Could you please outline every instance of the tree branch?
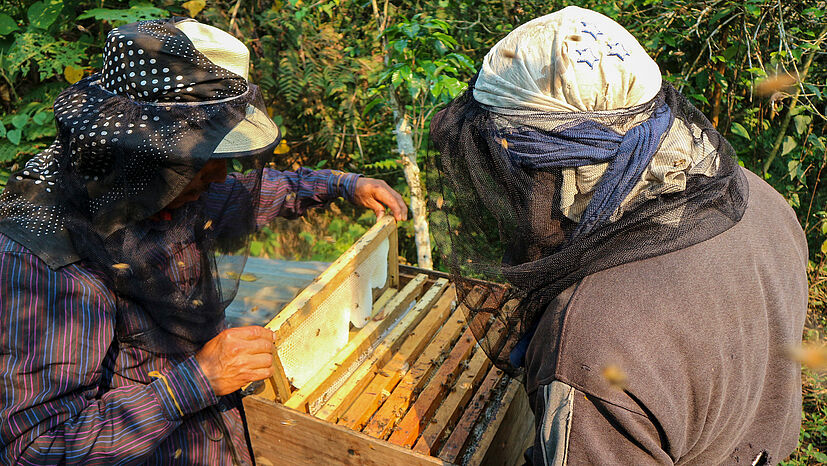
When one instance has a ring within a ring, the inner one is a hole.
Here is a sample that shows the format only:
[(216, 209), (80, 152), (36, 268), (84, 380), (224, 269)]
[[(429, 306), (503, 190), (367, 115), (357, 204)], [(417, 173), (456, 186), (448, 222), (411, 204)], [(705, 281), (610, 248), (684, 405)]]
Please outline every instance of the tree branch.
[[(802, 86), (797, 86), (796, 90), (792, 97), (792, 100), (782, 123), (779, 133), (775, 141), (772, 149), (768, 157), (763, 166), (763, 174), (766, 176), (771, 165), (780, 150), (785, 135), (793, 116), (793, 112), (797, 106), (798, 100), (802, 90)], [(799, 79), (802, 83), (806, 78), (810, 67), (816, 54), (819, 49), (821, 43), (827, 35), (827, 25), (819, 35), (814, 48), (810, 51), (806, 62), (799, 75)]]

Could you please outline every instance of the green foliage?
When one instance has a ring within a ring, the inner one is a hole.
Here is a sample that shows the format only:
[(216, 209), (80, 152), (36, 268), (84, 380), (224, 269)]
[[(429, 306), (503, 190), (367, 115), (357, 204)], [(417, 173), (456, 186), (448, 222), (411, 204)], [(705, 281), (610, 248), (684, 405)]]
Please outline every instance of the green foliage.
[(387, 38), (387, 50), (390, 60), (390, 66), (379, 75), (377, 92), (389, 85), (396, 89), (402, 89), (407, 92), (406, 98), (414, 103), (421, 98), (421, 106), (431, 106), (448, 102), (465, 90), (467, 84), (459, 79), (475, 71), (472, 61), (464, 54), (453, 52), (458, 42), (448, 34), (450, 28), (447, 22), (416, 13), (410, 21), (404, 21), (390, 27), (381, 34)]
[(372, 211), (364, 211), (357, 213), (352, 205), (344, 205), (340, 202), (329, 206), (334, 215), (330, 215), (326, 212), (315, 210), (308, 212), (302, 222), (278, 220), (272, 225), (263, 229), (258, 234), (256, 240), (251, 242), (250, 255), (255, 256), (287, 260), (295, 260), (332, 262), (342, 254), (375, 223), (375, 216)]
[(128, 9), (93, 8), (78, 16), (77, 20), (92, 19), (109, 22), (113, 27), (138, 21), (169, 17), (169, 12), (164, 9), (155, 7), (150, 2), (136, 1), (132, 1)]
[(827, 463), (827, 454), (824, 447), (827, 443), (827, 390), (823, 387), (827, 387), (827, 376), (804, 368), (802, 375), (804, 385), (802, 421), (801, 430), (801, 445), (791, 457), (781, 463), (784, 466), (822, 465)]
[(2, 66), (4, 73), (12, 81), (20, 75), (26, 75), (33, 67), (37, 68), (40, 80), (62, 75), (67, 66), (79, 66), (87, 48), (85, 44), (78, 42), (70, 42), (63, 40), (57, 40), (48, 33), (32, 30), (17, 34), (8, 52), (3, 59)]
[(414, 130), (414, 149), (418, 150), (430, 124), (430, 119), (437, 107), (446, 104), (468, 87), (463, 79), (476, 72), (471, 59), (464, 54), (455, 52), (457, 41), (449, 33), (451, 28), (447, 22), (422, 14), (415, 14), (409, 21), (403, 20), (385, 29), (379, 37), (385, 40), (385, 51), (388, 64), (376, 79), (376, 85), (369, 94), (375, 98), (366, 107), (366, 112), (374, 108), (376, 104), (382, 102), (394, 109), (405, 114), (402, 118), (411, 117)]

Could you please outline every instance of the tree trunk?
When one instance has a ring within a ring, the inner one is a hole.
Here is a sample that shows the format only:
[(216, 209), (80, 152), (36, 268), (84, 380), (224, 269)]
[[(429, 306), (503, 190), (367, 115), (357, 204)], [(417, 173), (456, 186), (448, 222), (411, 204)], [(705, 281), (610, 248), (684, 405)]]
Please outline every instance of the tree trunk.
[[(398, 100), (395, 87), (391, 86), (388, 90), (394, 117), (397, 146), (402, 164), (405, 178), (410, 190), (410, 200), (415, 237), (415, 242), (417, 253), (417, 266), (428, 269), (433, 269), (429, 226), (427, 219), (427, 210), (420, 175), (420, 171), (416, 160), (417, 148), (414, 143), (413, 136), (413, 131), (403, 107)], [(385, 31), (389, 1), (385, 0), (383, 13), (381, 14), (376, 0), (371, 0), (374, 15), (376, 19), (379, 32), (382, 37), (381, 41), (383, 50), (387, 50), (387, 38), (381, 34)], [(384, 53), (384, 63), (387, 68), (389, 61), (389, 55)]]
[(400, 112), (397, 107), (394, 112), (396, 139), (405, 177), (411, 191), (410, 200), (414, 227), (418, 266), (423, 268), (432, 269), (431, 245), (426, 205), (420, 175), (420, 171), (416, 159), (416, 152), (412, 136), (412, 130), (406, 114)]

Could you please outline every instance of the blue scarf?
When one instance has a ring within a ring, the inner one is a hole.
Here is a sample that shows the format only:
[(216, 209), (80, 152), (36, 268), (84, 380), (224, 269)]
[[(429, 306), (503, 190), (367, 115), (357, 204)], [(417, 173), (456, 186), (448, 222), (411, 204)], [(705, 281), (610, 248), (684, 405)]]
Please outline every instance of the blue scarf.
[[(610, 162), (570, 240), (574, 241), (606, 223), (640, 179), (642, 174), (660, 145), (661, 137), (671, 127), (673, 116), (668, 106), (664, 104), (654, 112), (650, 118), (621, 135), (602, 124), (592, 120), (587, 120), (572, 127), (550, 133), (533, 130), (520, 131), (501, 136), (507, 140), (507, 152), (515, 164), (526, 169), (536, 170), (577, 167)], [(536, 326), (526, 332), (510, 353), (510, 362), (515, 367), (522, 367), (527, 349)]]
[(540, 170), (552, 168), (569, 168), (610, 162), (592, 196), (571, 239), (576, 240), (606, 223), (635, 185), (640, 181), (642, 174), (660, 145), (661, 137), (671, 127), (673, 116), (668, 106), (664, 104), (656, 110), (650, 118), (627, 131), (623, 136), (608, 127), (593, 120), (587, 120), (572, 127), (552, 132), (543, 132), (535, 130), (525, 130), (500, 135), (507, 140), (507, 151), (513, 162), (520, 167), (533, 170)]

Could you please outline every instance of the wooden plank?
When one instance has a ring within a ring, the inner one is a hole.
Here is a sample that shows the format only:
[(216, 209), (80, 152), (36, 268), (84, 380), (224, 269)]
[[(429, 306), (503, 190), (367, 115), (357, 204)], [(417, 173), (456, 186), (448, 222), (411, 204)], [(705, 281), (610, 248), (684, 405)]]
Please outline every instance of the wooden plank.
[(412, 407), (395, 428), (388, 441), (397, 445), (408, 447), (413, 446), (421, 431), (426, 420), (431, 417), (448, 388), (462, 369), (462, 362), (467, 359), (476, 343), (470, 328), (467, 328), (440, 368), (416, 400)]
[(274, 349), (273, 356), (274, 375), (264, 380), (258, 386), (258, 382), (249, 383), (241, 390), (245, 392), (251, 391), (257, 396), (264, 399), (280, 402), (283, 402), (289, 398), (292, 391), (292, 387), (289, 381), (286, 377), (283, 367), (277, 352)]
[[(379, 313), (384, 310), (387, 305), (399, 291), (397, 288), (388, 288), (373, 304), (373, 308), (371, 312), (371, 318), (376, 318)], [(381, 320), (380, 316), (377, 320)]]
[(449, 463), (456, 463), (477, 421), (484, 410), (497, 384), (503, 376), (503, 372), (496, 367), (492, 367), (459, 420), (437, 456)]
[(404, 465), (429, 466), (436, 465), (449, 466), (436, 458), (428, 457), (372, 438), (363, 434), (321, 420), (309, 415), (287, 408), (282, 405), (254, 397), (245, 397), (243, 401), (252, 445), (256, 462), (261, 465), (366, 465), (371, 466)]
[(345, 347), (341, 350), (324, 366), (299, 390), (294, 393), (285, 403), (286, 407), (308, 412), (308, 403), (313, 401), (323, 394), (326, 390), (354, 364), (362, 353), (370, 348), (376, 339), (395, 322), (399, 315), (407, 309), (411, 302), (420, 295), (427, 277), (422, 274), (412, 280), (398, 293), (390, 293), (393, 297), (381, 311), (351, 339)]
[(436, 412), (415, 444), (413, 450), (426, 455), (431, 455), (439, 451), (443, 435), (448, 431), (462, 414), (462, 410), (471, 398), (475, 390), (480, 384), (492, 363), (482, 349), (478, 347), (470, 363), (457, 380), (450, 392)]
[(274, 340), (277, 345), (289, 336), (310, 313), (335, 290), (338, 285), (354, 272), (360, 263), (379, 247), (382, 241), (390, 236), (396, 229), (395, 221), (392, 216), (387, 215), (377, 220), (376, 224), (370, 229), (326, 270), (322, 273), (307, 287), (270, 322), (265, 326), (275, 332)]
[(431, 374), (439, 365), (434, 363), (439, 361), (442, 357), (456, 341), (466, 324), (462, 307), (458, 306), (433, 341), (420, 356), (410, 370), (393, 390), (390, 396), (362, 431), (367, 434), (377, 438), (386, 438), (399, 419), (407, 412), (414, 395), (422, 389)]
[(276, 401), (283, 402), (289, 398), (292, 391), (292, 387), (286, 375), (277, 351), (273, 351), (273, 355), (274, 375), (267, 380), (264, 385), (270, 384), (275, 395), (273, 399)]
[(341, 414), (346, 410), (364, 388), (371, 380), (376, 371), (376, 368), (388, 361), (403, 342), (405, 337), (425, 316), (426, 312), (441, 295), (448, 286), (448, 280), (440, 279), (429, 288), (421, 299), (390, 332), (374, 350), (374, 354), (359, 367), (315, 415), (319, 418), (336, 422)]
[(412, 277), (418, 274), (423, 274), (428, 275), (430, 279), (436, 280), (440, 278), (445, 278), (450, 280), (451, 278), (450, 274), (443, 272), (409, 265), (399, 264), (399, 270), (400, 276)]
[(523, 452), (532, 445), (535, 432), (534, 417), (530, 409), (527, 396), (521, 382), (513, 378), (501, 403), (502, 407), (493, 420), (489, 423), (483, 436), (478, 443), (476, 451), (472, 454), (467, 464), (490, 466), (515, 466), (524, 464)]
[(364, 433), (373, 437), (382, 439), (386, 438), (399, 419), (406, 413), (414, 396), (425, 384), (431, 374), (438, 366), (437, 362), (447, 353), (463, 331), (465, 322), (461, 317), (461, 312), (458, 308), (452, 315), (406, 374), (373, 416), (363, 430)]
[(451, 285), (429, 311), (427, 315), (411, 333), (389, 361), (383, 367), (339, 420), (338, 424), (356, 430), (360, 430), (381, 404), (387, 394), (392, 390), (407, 371), (413, 361), (431, 341), (432, 337), (443, 325), (450, 314), (456, 299), (456, 293), (453, 285)]
[(400, 288), (399, 273), (399, 264), (398, 241), (398, 231), (395, 227), (389, 237), (388, 278), (388, 286), (392, 288)]

